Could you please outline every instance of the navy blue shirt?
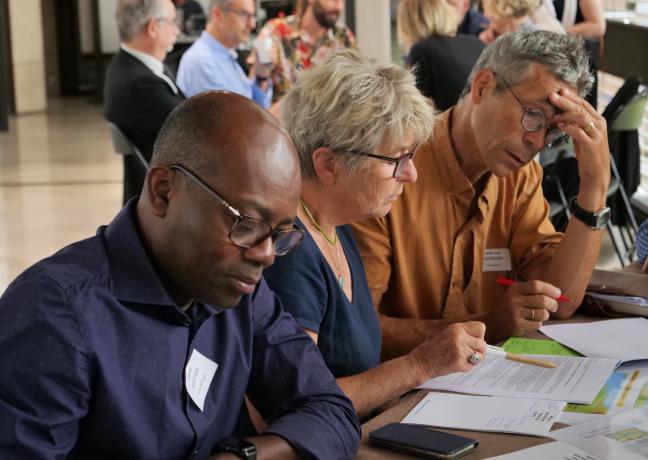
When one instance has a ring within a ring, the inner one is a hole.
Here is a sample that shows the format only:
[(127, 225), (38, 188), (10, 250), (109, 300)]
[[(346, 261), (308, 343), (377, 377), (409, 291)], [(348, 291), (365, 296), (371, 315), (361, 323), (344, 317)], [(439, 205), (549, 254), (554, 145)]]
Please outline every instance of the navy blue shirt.
[[(281, 307), (263, 280), (252, 296), (244, 296), (237, 307), (228, 309), (197, 303), (185, 313), (174, 304), (147, 257), (135, 226), (135, 201), (131, 201), (109, 226), (100, 228), (97, 236), (75, 243), (28, 269), (14, 281), (0, 300), (0, 459), (206, 459), (214, 450), (215, 443), (225, 437), (242, 435), (236, 429), (246, 393), (270, 425), (267, 431), (285, 438), (306, 458), (349, 458), (357, 451), (360, 429), (352, 405), (337, 386), (313, 342)], [(188, 359), (195, 349), (218, 365), (201, 411), (185, 391), (184, 374)]]
[[(340, 286), (336, 276), (308, 232), (304, 240), (300, 246), (285, 256), (278, 258), (274, 265), (265, 270), (264, 275), (271, 288), (279, 297), (285, 310), (291, 313), (302, 327), (312, 330), (318, 334), (318, 345), (326, 363), (336, 378), (357, 374), (377, 366), (380, 362), (381, 332), (379, 323), (372, 301), (365, 274), (364, 267), (351, 230), (348, 226), (337, 227), (339, 241), (348, 261), (352, 277), (353, 289), (353, 298), (351, 302)], [(303, 224), (298, 220), (299, 228), (304, 228)]]

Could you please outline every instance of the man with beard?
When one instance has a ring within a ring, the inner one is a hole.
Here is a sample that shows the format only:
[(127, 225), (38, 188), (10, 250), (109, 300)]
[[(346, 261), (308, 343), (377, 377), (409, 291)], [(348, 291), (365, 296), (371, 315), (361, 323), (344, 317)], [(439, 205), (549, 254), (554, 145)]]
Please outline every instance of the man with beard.
[(269, 37), (273, 40), (274, 45), (273, 67), (271, 75), (274, 88), (274, 101), (280, 99), (291, 87), (297, 78), (300, 70), (307, 69), (320, 63), (329, 55), (341, 49), (351, 47), (355, 48), (355, 39), (350, 29), (345, 25), (337, 22), (344, 9), (344, 0), (299, 0), (295, 14), (284, 18), (278, 18), (268, 21), (259, 34), (258, 40), (263, 40)]
[[(278, 121), (252, 101), (234, 93), (212, 91), (189, 99), (172, 112), (158, 135), (141, 197), (128, 203), (108, 226), (101, 227), (95, 236), (73, 244), (28, 269), (11, 284), (0, 299), (0, 459), (204, 459), (259, 458), (352, 458), (359, 444), (360, 428), (352, 404), (341, 392), (313, 342), (284, 310), (261, 276), (262, 270), (300, 243), (304, 233), (294, 226), (301, 185), (300, 168), (294, 145)], [(244, 398), (246, 394), (268, 424), (260, 436), (245, 428)]]

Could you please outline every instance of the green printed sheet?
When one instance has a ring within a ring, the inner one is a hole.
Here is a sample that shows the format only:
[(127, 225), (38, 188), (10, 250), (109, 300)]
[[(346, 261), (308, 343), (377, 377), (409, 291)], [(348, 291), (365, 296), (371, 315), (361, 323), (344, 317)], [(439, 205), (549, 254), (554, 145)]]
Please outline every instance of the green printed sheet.
[(562, 356), (582, 356), (581, 354), (553, 340), (535, 339), (530, 339), (518, 337), (510, 337), (501, 347), (508, 352), (522, 354), (530, 354)]

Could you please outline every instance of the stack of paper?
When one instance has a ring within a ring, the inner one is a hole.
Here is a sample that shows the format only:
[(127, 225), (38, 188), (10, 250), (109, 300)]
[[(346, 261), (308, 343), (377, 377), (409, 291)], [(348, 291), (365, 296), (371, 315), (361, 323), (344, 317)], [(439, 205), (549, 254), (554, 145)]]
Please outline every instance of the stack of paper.
[(603, 294), (589, 291), (586, 293), (591, 297), (603, 300), (606, 305), (616, 312), (634, 315), (648, 316), (648, 299), (641, 297), (618, 295)]
[(562, 402), (539, 400), (515, 399), (481, 396), (471, 396), (442, 393), (429, 393), (401, 422), (405, 423), (472, 430), (526, 434), (538, 436), (548, 436), (548, 432), (566, 403)]
[(586, 358), (538, 355), (543, 359), (557, 364), (556, 369), (549, 369), (492, 357), (487, 354), (485, 360), (467, 373), (456, 373), (432, 379), (423, 384), (420, 388), (450, 391), (461, 393), (501, 396), (512, 398), (525, 398), (572, 402), (589, 404), (593, 401), (618, 364), (618, 360), (613, 359)]

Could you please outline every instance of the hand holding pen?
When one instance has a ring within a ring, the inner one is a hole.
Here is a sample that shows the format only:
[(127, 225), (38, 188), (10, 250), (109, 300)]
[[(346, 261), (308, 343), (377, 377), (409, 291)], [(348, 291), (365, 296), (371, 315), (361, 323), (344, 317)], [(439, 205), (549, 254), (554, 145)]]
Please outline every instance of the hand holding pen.
[(501, 277), (496, 282), (507, 287), (506, 293), (499, 308), (494, 309), (487, 318), (488, 329), (492, 332), (489, 340), (499, 340), (514, 335), (521, 335), (526, 332), (539, 329), (544, 321), (548, 320), (551, 314), (557, 311), (559, 301), (569, 301), (561, 293), (559, 288), (548, 283), (538, 280), (518, 282)]

